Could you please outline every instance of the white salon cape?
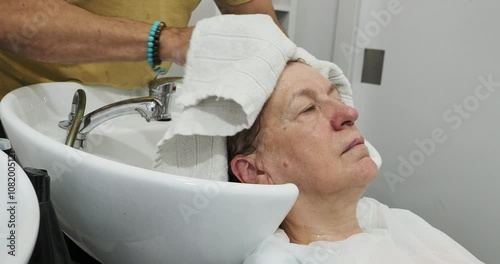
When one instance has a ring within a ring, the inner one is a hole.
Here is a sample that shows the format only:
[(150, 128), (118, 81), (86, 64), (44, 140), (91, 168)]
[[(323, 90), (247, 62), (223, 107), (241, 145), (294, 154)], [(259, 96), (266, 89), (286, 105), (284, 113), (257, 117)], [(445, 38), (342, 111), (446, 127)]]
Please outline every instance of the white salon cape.
[(444, 233), (436, 229), (421, 218), (407, 210), (391, 209), (372, 198), (362, 198), (359, 203), (357, 209), (357, 217), (360, 225), (364, 232), (353, 235), (344, 240), (333, 242), (320, 241), (304, 245), (292, 244), (283, 230), (279, 229), (272, 236), (268, 238), (245, 260), (244, 264), (262, 264), (266, 263), (279, 264), (320, 264), (324, 263), (341, 264), (359, 264), (363, 263), (378, 264), (432, 264), (451, 263), (455, 264), (476, 263), (482, 263), (464, 248)]

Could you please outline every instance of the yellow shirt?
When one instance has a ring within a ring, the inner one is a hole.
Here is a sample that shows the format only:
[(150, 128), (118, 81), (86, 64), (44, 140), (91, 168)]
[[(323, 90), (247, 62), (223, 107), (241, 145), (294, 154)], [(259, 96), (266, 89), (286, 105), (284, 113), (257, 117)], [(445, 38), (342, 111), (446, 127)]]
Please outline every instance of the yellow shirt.
[[(6, 51), (0, 51), (0, 99), (6, 94), (16, 88), (36, 83), (47, 82), (74, 81), (89, 84), (103, 84), (123, 88), (130, 88), (145, 87), (150, 80), (154, 77), (154, 73), (145, 60), (141, 62), (119, 62), (70, 65), (38, 62)], [(155, 21), (164, 21), (168, 26), (177, 27), (185, 27), (189, 21), (192, 12), (198, 5), (201, 0), (147, 0), (143, 1), (129, 0), (66, 0), (69, 2), (91, 12), (105, 16), (114, 17), (120, 17), (142, 22), (151, 23)], [(249, 0), (224, 0), (227, 4), (235, 5), (251, 1)], [(172, 63), (166, 62), (161, 65), (168, 69)]]

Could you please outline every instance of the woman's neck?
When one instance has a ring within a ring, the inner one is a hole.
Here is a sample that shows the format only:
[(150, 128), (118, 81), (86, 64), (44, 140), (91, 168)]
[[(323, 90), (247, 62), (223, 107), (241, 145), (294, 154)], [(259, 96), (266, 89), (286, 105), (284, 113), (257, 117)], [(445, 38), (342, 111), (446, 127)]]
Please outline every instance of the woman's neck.
[(282, 223), (281, 227), (285, 232), (293, 243), (306, 245), (315, 241), (336, 241), (343, 240), (355, 234), (363, 232), (358, 222), (356, 215), (356, 210), (359, 199), (355, 199), (351, 201), (339, 199), (339, 200), (319, 203), (315, 201), (301, 201), (300, 198)]

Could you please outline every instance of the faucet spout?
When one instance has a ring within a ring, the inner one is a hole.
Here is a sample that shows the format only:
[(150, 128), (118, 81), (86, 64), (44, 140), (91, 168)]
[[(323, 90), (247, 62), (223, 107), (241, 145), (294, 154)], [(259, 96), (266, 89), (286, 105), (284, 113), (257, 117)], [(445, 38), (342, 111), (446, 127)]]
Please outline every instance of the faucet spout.
[(154, 97), (140, 97), (136, 98), (128, 99), (117, 102), (101, 107), (86, 115), (82, 118), (80, 127), (76, 138), (75, 145), (76, 148), (84, 148), (88, 133), (101, 124), (116, 117), (134, 114), (140, 114), (148, 123), (152, 120), (158, 120), (164, 104)]
[(84, 116), (80, 127), (79, 134), (86, 134), (104, 122), (117, 117), (126, 115), (139, 114), (149, 122), (152, 120), (156, 120), (164, 105), (157, 99), (153, 97), (140, 97), (138, 98), (127, 99), (104, 106)]
[(74, 95), (71, 111), (67, 120), (59, 122), (59, 127), (69, 131), (66, 141), (67, 145), (77, 148), (84, 148), (88, 133), (101, 124), (111, 119), (121, 116), (135, 114), (140, 114), (148, 123), (152, 120), (159, 121), (170, 121), (171, 119), (168, 107), (170, 102), (171, 96), (176, 90), (175, 84), (172, 79), (155, 79), (154, 82), (150, 83), (149, 88), (149, 92), (150, 96), (128, 99), (113, 103), (99, 108), (84, 116), (83, 117), (86, 101), (86, 96), (84, 91), (80, 89)]

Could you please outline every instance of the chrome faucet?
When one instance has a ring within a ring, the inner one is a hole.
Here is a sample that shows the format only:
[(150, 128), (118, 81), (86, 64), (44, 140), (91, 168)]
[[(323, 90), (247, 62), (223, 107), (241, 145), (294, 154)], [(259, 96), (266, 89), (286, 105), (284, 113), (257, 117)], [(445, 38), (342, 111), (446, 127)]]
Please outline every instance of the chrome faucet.
[(83, 116), (86, 103), (86, 96), (84, 91), (80, 89), (75, 92), (70, 113), (67, 120), (59, 121), (59, 127), (68, 130), (68, 132), (65, 144), (75, 148), (85, 148), (85, 140), (87, 139), (88, 133), (101, 124), (111, 119), (121, 116), (135, 114), (140, 114), (148, 123), (152, 120), (159, 121), (170, 121), (169, 105), (172, 95), (176, 89), (176, 81), (182, 79), (177, 77), (169, 78), (156, 78), (148, 84), (149, 96), (129, 99), (124, 100), (107, 105), (97, 109), (90, 113)]

